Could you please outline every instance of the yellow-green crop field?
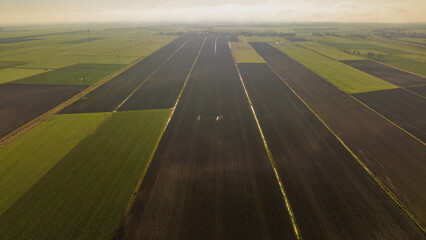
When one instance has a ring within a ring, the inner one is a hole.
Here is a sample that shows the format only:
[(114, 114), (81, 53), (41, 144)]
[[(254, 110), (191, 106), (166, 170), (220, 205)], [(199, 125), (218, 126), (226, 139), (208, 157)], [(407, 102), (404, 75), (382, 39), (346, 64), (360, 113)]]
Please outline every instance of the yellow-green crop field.
[(235, 58), (236, 63), (265, 63), (265, 62), (261, 56), (246, 42), (231, 42), (231, 49), (233, 54)]
[(371, 75), (346, 65), (346, 64), (340, 62), (321, 55), (310, 50), (288, 42), (284, 42), (279, 44), (271, 44), (289, 56), (307, 67), (342, 90), (348, 93), (352, 93), (365, 92), (379, 90), (396, 88), (397, 86)]
[[(46, 131), (47, 124), (32, 132), (29, 136), (14, 145), (22, 144), (24, 148), (21, 154), (13, 153), (19, 146), (13, 146), (2, 150), (12, 155), (17, 163), (9, 163), (9, 169), (16, 169), (4, 176), (14, 175), (0, 196), (6, 196), (5, 191), (15, 188), (14, 182), (18, 182), (37, 165), (45, 164), (45, 168), (40, 167), (37, 176), (19, 186), (19, 193), (14, 194), (14, 198), (7, 201), (7, 206), (16, 201), (9, 209), (0, 216), (0, 236), (4, 239), (112, 239), (129, 204), (131, 197), (142, 177), (172, 110), (165, 110), (156, 110), (121, 112), (115, 113), (90, 135), (86, 136), (103, 118), (105, 114), (77, 114), (70, 117), (81, 119), (77, 124), (86, 129), (79, 130), (85, 138), (79, 143), (72, 141), (68, 144), (60, 139), (66, 137), (81, 141), (82, 137), (72, 138), (72, 134), (78, 125), (53, 128), (56, 133)], [(70, 119), (69, 115), (58, 116), (59, 125), (63, 125), (65, 119)], [(32, 154), (40, 154), (32, 157), (32, 164), (25, 161)], [(43, 147), (44, 153), (36, 152), (38, 144)], [(39, 141), (36, 146), (29, 145), (27, 141)], [(94, 118), (90, 124), (85, 121), (89, 118)], [(16, 198), (25, 192), (17, 202)], [(49, 156), (54, 153), (54, 157)]]

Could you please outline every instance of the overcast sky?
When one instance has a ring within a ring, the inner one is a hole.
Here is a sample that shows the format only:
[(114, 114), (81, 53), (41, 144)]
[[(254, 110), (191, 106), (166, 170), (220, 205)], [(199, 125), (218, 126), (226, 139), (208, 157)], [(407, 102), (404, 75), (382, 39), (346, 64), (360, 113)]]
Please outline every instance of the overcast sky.
[(126, 21), (156, 23), (163, 22), (196, 22), (223, 23), (242, 22), (247, 23), (300, 22), (322, 22), (326, 21), (345, 22), (421, 22), (426, 23), (426, 0), (123, 0), (122, 0), (0, 0), (0, 24), (62, 22), (105, 22)]

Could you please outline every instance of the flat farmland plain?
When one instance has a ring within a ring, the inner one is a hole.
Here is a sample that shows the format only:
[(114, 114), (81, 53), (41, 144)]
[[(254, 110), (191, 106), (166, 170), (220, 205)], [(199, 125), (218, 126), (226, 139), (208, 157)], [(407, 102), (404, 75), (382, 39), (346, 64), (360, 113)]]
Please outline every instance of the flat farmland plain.
[(282, 180), (297, 221), (303, 239), (418, 239), (422, 236), (418, 229), (411, 221), (362, 168), (351, 154), (338, 140), (276, 75), (267, 64), (238, 64), (241, 74), (269, 148), (275, 160), (277, 169)]
[(102, 112), (108, 112), (112, 111), (127, 97), (153, 72), (176, 51), (186, 42), (186, 38), (178, 38), (159, 50), (155, 52), (138, 63), (102, 85), (97, 88), (93, 91), (89, 93), (83, 98), (75, 102), (69, 106), (63, 109), (60, 113), (79, 113)]
[(68, 85), (49, 85), (27, 84), (1, 84), (0, 89), (0, 138), (5, 136), (19, 127), (24, 124), (46, 112), (56, 106), (80, 92), (83, 89), (87, 88), (89, 86)]
[(280, 189), (262, 142), (257, 126), (237, 73), (227, 41), (222, 37), (217, 38), (217, 47), (215, 55), (215, 36), (209, 36), (205, 42), (197, 62), (180, 99), (175, 112), (165, 132), (138, 193), (129, 215), (123, 227), (122, 239), (296, 239), (293, 230)]
[(426, 151), (425, 146), (386, 120), (367, 108), (347, 94), (339, 90), (328, 82), (312, 72), (299, 63), (293, 60), (286, 55), (267, 43), (251, 43), (255, 50), (269, 63), (272, 68), (310, 107), (343, 141), (360, 159), (399, 199), (417, 218), (422, 223), (426, 223), (426, 211), (424, 203), (426, 194), (424, 186), (424, 174), (425, 170), (424, 158)]
[(355, 94), (353, 96), (393, 122), (397, 124), (424, 142), (426, 142), (426, 99), (411, 93), (402, 89), (391, 89), (393, 90), (378, 91), (365, 93)]
[(183, 86), (189, 72), (192, 66), (204, 40), (204, 36), (192, 36), (182, 49), (175, 55), (157, 72), (150, 78), (146, 80), (140, 88), (117, 110), (121, 111), (152, 109), (164, 109), (173, 107)]
[(72, 240), (79, 239), (112, 239), (118, 229), (134, 191), (142, 177), (160, 136), (169, 117), (171, 110), (160, 110), (134, 111), (113, 113), (94, 133), (87, 137), (67, 154), (14, 204), (0, 216), (0, 235), (2, 240), (11, 239), (31, 240), (36, 239), (68, 239)]
[(369, 60), (352, 60), (348, 61), (341, 61), (348, 65), (363, 71), (380, 78), (392, 83), (396, 85), (405, 87), (415, 85), (426, 84), (426, 78), (403, 71), (392, 67), (386, 66), (386, 65)]

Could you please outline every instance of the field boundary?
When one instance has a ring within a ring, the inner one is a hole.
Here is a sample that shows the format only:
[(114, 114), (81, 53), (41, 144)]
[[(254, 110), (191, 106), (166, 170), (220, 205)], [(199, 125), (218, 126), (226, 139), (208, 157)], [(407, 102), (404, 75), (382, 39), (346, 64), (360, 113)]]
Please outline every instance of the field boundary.
[(179, 94), (174, 106), (171, 110), (169, 117), (164, 127), (161, 132), (148, 161), (142, 175), (138, 181), (135, 189), (132, 194), (131, 198), (130, 198), (124, 214), (122, 218), (122, 221), (112, 239), (117, 239), (118, 236), (120, 236), (125, 221), (129, 215), (131, 208), (132, 207), (137, 194), (139, 192), (140, 188), (141, 185), (156, 152), (163, 136), (172, 118), (175, 111), (177, 105), (184, 90), (188, 80), (189, 79), (195, 65), (198, 60), (198, 58), (204, 45), (205, 41), (207, 37), (205, 37), (201, 46), (186, 78), (183, 86)]
[[(416, 140), (425, 145), (425, 143), (406, 130), (404, 129), (400, 126), (388, 119), (369, 107), (352, 96), (352, 94), (359, 94), (373, 92), (381, 91), (385, 91), (395, 89), (403, 89), (405, 88), (396, 85), (394, 86), (398, 86), (396, 88), (388, 89), (383, 89), (371, 91), (360, 92), (352, 93), (348, 93), (343, 90), (337, 86), (332, 82), (321, 76), (313, 71), (305, 65), (296, 60), (276, 47), (274, 46), (270, 43), (267, 43), (279, 51), (284, 54), (289, 58), (298, 63), (302, 65), (309, 71), (322, 79), (330, 84), (336, 88), (340, 91), (354, 99), (358, 102), (360, 103), (368, 109), (372, 111), (389, 122), (393, 125), (394, 125), (400, 129), (405, 133), (412, 137)], [(275, 73), (277, 75), (281, 78), (281, 76), (267, 63), (268, 65)], [(292, 87), (290, 89), (293, 91)], [(284, 81), (283, 79), (280, 80)], [(386, 80), (381, 79), (384, 81)], [(421, 96), (424, 98), (426, 97)]]
[[(360, 60), (368, 60), (376, 62), (398, 70), (403, 71), (410, 74), (425, 78), (426, 77), (422, 75), (405, 69), (392, 65), (382, 62), (359, 55), (355, 55), (363, 59)], [(314, 52), (323, 56), (339, 62), (346, 61), (344, 60), (337, 60), (327, 56), (318, 52), (308, 48), (295, 43), (295, 45), (302, 47)], [(330, 46), (320, 43), (318, 44), (324, 45), (330, 47)], [(335, 48), (336, 50), (340, 50), (334, 47), (333, 47), (331, 48)], [(353, 54), (348, 53), (348, 54), (353, 55)]]
[[(247, 91), (243, 80), (237, 63), (236, 62), (234, 54), (231, 52), (238, 75), (244, 89), (246, 97), (249, 103), (251, 110), (256, 122), (258, 129), (260, 133), (265, 150), (267, 153), (270, 163), (272, 167), (281, 192), (286, 206), (287, 211), (291, 220), (293, 229), (296, 239), (301, 240), (302, 238), (298, 225), (289, 200), (285, 190), (281, 179), (276, 168), (276, 164), (272, 154), (267, 143), (261, 127), (256, 114), (251, 100)], [(228, 43), (229, 47), (231, 48), (229, 41)], [(258, 64), (264, 64), (263, 62)]]
[(344, 142), (322, 119), (304, 100), (278, 73), (272, 68), (268, 62), (267, 64), (269, 67), (281, 80), (285, 84), (303, 103), (316, 117), (334, 136), (345, 148), (355, 159), (358, 163), (368, 174), (380, 187), (397, 205), (413, 222), (419, 228), (424, 234), (425, 232), (424, 226), (422, 224), (397, 197), (380, 179), (380, 178), (376, 176), (354, 152)]
[(378, 115), (403, 131), (407, 134), (414, 138), (414, 139), (418, 141), (424, 145), (426, 145), (426, 143), (421, 140), (415, 136), (407, 130), (406, 130), (402, 127), (392, 121), (369, 106), (360, 100), (359, 100), (355, 97), (351, 95), (348, 95), (352, 98), (370, 110)]
[(383, 65), (399, 70), (410, 74), (418, 76), (424, 78), (426, 78), (426, 77), (422, 75), (405, 69), (392, 65), (382, 62), (372, 59), (365, 58), (365, 60), (370, 60), (374, 62), (376, 62)]
[[(422, 98), (426, 99), (426, 96), (424, 96), (420, 94), (408, 89), (405, 87), (402, 88), (402, 89), (410, 93)], [(426, 86), (424, 85), (418, 85), (421, 86)]]
[(123, 100), (112, 112), (116, 112), (126, 101), (134, 95), (134, 93), (142, 87), (144, 83), (157, 73), (164, 65), (180, 51), (183, 47), (183, 46), (187, 44), (188, 40), (187, 40), (162, 63), (149, 75), (128, 95), (128, 97)]
[(105, 83), (109, 81), (137, 64), (146, 58), (150, 56), (161, 49), (167, 46), (172, 42), (177, 39), (173, 39), (172, 41), (148, 55), (140, 57), (124, 67), (102, 80), (92, 85), (84, 90), (80, 93), (75, 95), (62, 103), (30, 121), (1, 138), (0, 139), (0, 148), (17, 138), (37, 125), (42, 121), (48, 118), (49, 116), (59, 112), (59, 111), (75, 102), (81, 98), (81, 97), (86, 95)]

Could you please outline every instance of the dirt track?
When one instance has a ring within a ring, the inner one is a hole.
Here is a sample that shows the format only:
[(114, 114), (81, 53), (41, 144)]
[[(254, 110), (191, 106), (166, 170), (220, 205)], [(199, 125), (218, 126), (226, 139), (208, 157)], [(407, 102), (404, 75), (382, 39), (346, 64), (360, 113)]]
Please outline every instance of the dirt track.
[(352, 95), (379, 113), (400, 126), (424, 142), (426, 142), (426, 99), (411, 93), (402, 89), (392, 89), (394, 90), (379, 91), (356, 94)]
[(242, 86), (237, 74), (230, 50), (223, 38), (217, 40), (217, 54), (214, 53), (215, 36), (210, 36), (206, 41), (171, 121), (162, 139), (138, 193), (129, 217), (123, 229), (123, 239), (294, 239), (293, 229), (279, 188)]
[(187, 38), (179, 38), (162, 48), (127, 70), (92, 91), (83, 99), (77, 101), (62, 110), (60, 113), (79, 113), (102, 112), (111, 112), (138, 86), (185, 42)]
[(328, 82), (293, 60), (286, 55), (267, 43), (251, 43), (255, 49), (272, 67), (307, 103), (348, 146), (386, 185), (414, 214), (421, 222), (426, 223), (426, 211), (425, 198), (426, 194), (424, 173), (426, 172), (426, 165), (424, 161), (426, 154), (425, 146), (354, 99), (350, 96), (336, 88)]
[(277, 168), (291, 203), (303, 239), (416, 239), (421, 237), (416, 227), (410, 220), (368, 175), (355, 159), (333, 135), (279, 78), (275, 74), (266, 64), (258, 64), (239, 64), (241, 74), (269, 147), (277, 164)]
[(342, 62), (348, 65), (375, 76), (383, 79), (396, 85), (405, 87), (408, 86), (423, 84), (426, 84), (426, 78), (422, 77), (394, 68), (369, 60), (347, 60)]
[(6, 135), (24, 124), (46, 112), (66, 100), (79, 93), (83, 89), (87, 88), (88, 86), (56, 85), (21, 84), (2, 84), (0, 87), (0, 138)]

